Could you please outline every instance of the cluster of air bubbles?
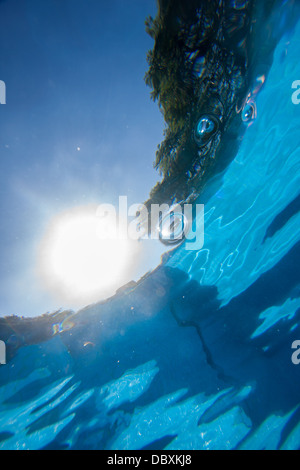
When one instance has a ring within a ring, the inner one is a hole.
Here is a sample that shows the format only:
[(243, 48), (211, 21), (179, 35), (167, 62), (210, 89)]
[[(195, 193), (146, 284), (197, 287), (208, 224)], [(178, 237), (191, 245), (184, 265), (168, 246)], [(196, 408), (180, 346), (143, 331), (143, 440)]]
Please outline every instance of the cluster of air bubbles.
[(217, 132), (219, 128), (219, 121), (217, 117), (210, 115), (205, 115), (200, 118), (198, 122), (194, 133), (195, 141), (200, 147), (208, 144)]
[(183, 212), (178, 208), (171, 208), (169, 212), (161, 217), (158, 228), (159, 238), (161, 242), (167, 245), (177, 245), (181, 243), (185, 240), (185, 235), (189, 232), (190, 224), (187, 218)]
[(244, 123), (249, 124), (253, 123), (257, 116), (257, 110), (256, 105), (254, 101), (248, 101), (245, 105), (242, 111), (242, 119)]

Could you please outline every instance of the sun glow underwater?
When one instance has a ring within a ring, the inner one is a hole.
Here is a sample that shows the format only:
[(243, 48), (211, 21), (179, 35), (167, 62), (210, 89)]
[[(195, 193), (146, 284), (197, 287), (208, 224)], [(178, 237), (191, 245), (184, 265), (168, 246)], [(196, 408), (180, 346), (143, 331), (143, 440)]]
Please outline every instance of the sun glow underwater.
[(204, 243), (204, 205), (197, 204), (195, 208), (190, 205), (170, 207), (166, 205), (152, 205), (150, 217), (146, 207), (141, 204), (128, 205), (126, 196), (120, 196), (118, 212), (112, 204), (83, 206), (68, 210), (56, 216), (49, 225), (40, 244), (38, 258), (38, 272), (45, 288), (59, 299), (80, 303), (91, 302), (113, 295), (120, 287), (137, 278), (139, 272), (145, 271), (146, 252), (151, 254), (157, 265), (162, 254), (185, 242), (187, 250), (200, 250)]

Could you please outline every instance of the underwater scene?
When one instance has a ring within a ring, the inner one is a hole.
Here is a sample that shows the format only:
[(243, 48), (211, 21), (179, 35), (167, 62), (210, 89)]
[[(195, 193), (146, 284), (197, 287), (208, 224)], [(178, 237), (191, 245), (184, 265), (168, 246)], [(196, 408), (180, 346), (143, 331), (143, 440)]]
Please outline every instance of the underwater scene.
[(266, 450), (300, 450), (300, 20), (299, 0), (77, 0), (0, 0), (0, 178), (1, 182), (0, 351), (0, 450), (97, 450), (113, 452), (135, 451)]

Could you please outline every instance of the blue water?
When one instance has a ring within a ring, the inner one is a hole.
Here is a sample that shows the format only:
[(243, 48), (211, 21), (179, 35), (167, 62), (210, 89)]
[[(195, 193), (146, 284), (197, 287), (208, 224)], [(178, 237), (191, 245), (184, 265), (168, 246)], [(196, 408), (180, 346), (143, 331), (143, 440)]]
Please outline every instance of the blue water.
[(292, 343), (300, 338), (300, 288), (299, 269), (300, 255), (299, 232), (300, 106), (292, 105), (292, 82), (300, 78), (299, 48), (300, 30), (299, 25), (288, 43), (285, 37), (278, 46), (267, 84), (258, 98), (258, 119), (247, 131), (238, 155), (225, 172), (213, 181), (199, 202), (206, 202), (205, 231), (205, 246), (200, 252), (188, 251), (181, 245), (165, 264), (147, 278), (138, 287), (108, 302), (90, 307), (70, 319), (73, 328), (54, 328), (53, 338), (48, 342), (21, 348), (13, 359), (0, 369), (0, 449), (300, 449), (300, 366), (292, 364)]

